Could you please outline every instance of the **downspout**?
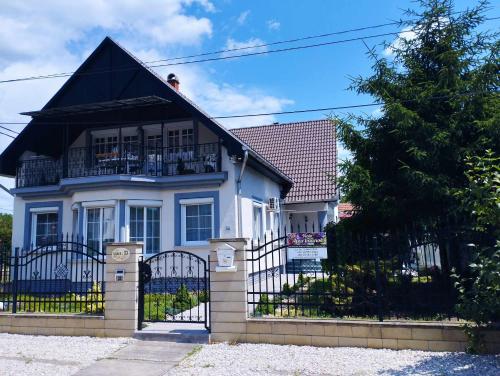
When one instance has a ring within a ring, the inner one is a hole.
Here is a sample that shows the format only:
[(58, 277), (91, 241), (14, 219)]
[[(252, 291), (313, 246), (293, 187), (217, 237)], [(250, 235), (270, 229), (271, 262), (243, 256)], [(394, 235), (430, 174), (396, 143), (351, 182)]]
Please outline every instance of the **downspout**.
[(248, 158), (248, 149), (245, 147), (243, 147), (244, 153), (243, 161), (241, 167), (239, 176), (236, 183), (237, 187), (237, 200), (238, 220), (237, 237), (242, 237), (242, 217), (241, 194), (241, 185), (243, 176), (246, 166)]

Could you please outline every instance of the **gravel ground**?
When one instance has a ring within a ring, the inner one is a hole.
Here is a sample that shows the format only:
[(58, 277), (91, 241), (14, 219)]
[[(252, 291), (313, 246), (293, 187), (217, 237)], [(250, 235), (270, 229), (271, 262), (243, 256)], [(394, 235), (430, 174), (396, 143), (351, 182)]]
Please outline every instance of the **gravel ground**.
[(15, 335), (0, 333), (0, 376), (62, 376), (71, 375), (98, 359), (104, 358), (133, 340), (124, 338), (111, 339), (84, 337), (67, 337), (45, 336)]
[(494, 356), (474, 356), (461, 353), (432, 352), (401, 350), (402, 351), (352, 348), (320, 348), (305, 346), (285, 346), (258, 344), (241, 344), (237, 345), (221, 344), (204, 346), (200, 351), (185, 359), (178, 367), (171, 370), (167, 375), (177, 376), (188, 375), (229, 375), (233, 376), (252, 375), (386, 375), (394, 376), (399, 375), (444, 375), (463, 376), (474, 375), (487, 376), (500, 375), (500, 355)]

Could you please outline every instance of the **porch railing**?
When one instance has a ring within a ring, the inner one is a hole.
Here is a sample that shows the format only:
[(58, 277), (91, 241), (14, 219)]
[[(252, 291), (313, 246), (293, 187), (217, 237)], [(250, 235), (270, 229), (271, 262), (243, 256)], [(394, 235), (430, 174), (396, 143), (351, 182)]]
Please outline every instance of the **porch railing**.
[(68, 149), (66, 162), (63, 156), (59, 159), (47, 158), (36, 158), (20, 161), (17, 169), (16, 180), (16, 187), (26, 187), (50, 185), (58, 184), (61, 178), (69, 178), (120, 174), (129, 175), (164, 176), (195, 174), (215, 172), (221, 171), (221, 162), (220, 143), (211, 143), (171, 147), (143, 147), (137, 143), (111, 145), (73, 148)]

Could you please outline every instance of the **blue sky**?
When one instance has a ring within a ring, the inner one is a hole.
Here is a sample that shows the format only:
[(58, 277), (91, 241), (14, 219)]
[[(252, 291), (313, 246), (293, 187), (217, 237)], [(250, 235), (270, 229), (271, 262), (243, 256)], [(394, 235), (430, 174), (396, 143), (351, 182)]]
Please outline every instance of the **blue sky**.
[[(47, 0), (41, 8), (38, 0), (28, 0), (21, 2), (5, 2), (0, 9), (0, 79), (70, 71), (75, 70), (105, 36), (109, 35), (145, 61), (199, 53), (227, 48), (245, 46), (384, 23), (403, 17), (402, 9), (414, 6), (411, 1), (374, 0), (247, 1), (225, 0), (134, 0), (118, 1), (84, 0), (73, 2), (62, 0)], [(192, 65), (158, 68), (160, 74), (176, 73), (180, 77), (182, 91), (198, 103), (212, 116), (350, 105), (371, 102), (370, 98), (348, 91), (349, 76), (369, 75), (371, 63), (366, 55), (366, 47), (359, 41), (351, 43), (273, 54)], [(0, 121), (28, 121), (18, 112), (40, 109), (63, 83), (66, 79), (52, 79), (0, 85)], [(326, 113), (309, 113), (223, 121), (224, 126), (231, 127), (266, 124), (275, 121), (283, 122), (324, 118)], [(311, 43), (399, 31), (393, 25), (383, 28), (303, 42)], [(0, 190), (0, 211), (12, 211), (12, 199)], [(0, 134), (0, 152), (6, 147), (11, 139)], [(462, 0), (456, 1), (457, 9), (462, 9), (473, 2)], [(365, 40), (370, 47), (381, 43), (384, 38)], [(0, 178), (0, 183), (10, 187), (14, 184), (11, 179)], [(489, 12), (493, 16), (498, 16), (498, 7)], [(21, 130), (23, 126), (11, 125), (14, 130)], [(377, 109), (365, 109), (369, 113)]]

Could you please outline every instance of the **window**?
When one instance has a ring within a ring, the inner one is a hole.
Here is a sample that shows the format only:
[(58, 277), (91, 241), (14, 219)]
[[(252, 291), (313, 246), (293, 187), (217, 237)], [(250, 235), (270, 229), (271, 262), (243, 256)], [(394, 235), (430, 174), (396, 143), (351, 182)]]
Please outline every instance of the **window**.
[(114, 241), (115, 237), (115, 216), (113, 207), (86, 208), (86, 238), (88, 246), (91, 248), (102, 252), (105, 248), (106, 244)]
[(184, 151), (185, 152), (191, 150), (194, 143), (194, 132), (192, 128), (187, 129), (177, 130), (170, 130), (168, 133), (168, 145), (170, 148), (174, 148), (174, 152)]
[(210, 198), (206, 199), (181, 200), (181, 225), (182, 245), (202, 245), (207, 243), (207, 240), (214, 236), (214, 225), (213, 200)]
[(253, 237), (255, 240), (259, 239), (263, 239), (263, 221), (262, 206), (263, 205), (254, 203), (253, 206)]
[(96, 137), (94, 140), (94, 145), (96, 154), (106, 153), (117, 152), (118, 148), (118, 137), (116, 136), (110, 136), (106, 137)]
[(137, 134), (132, 136), (124, 136), (123, 139), (123, 150), (126, 152), (136, 153), (137, 152), (138, 144), (138, 138)]
[(33, 213), (33, 219), (32, 242), (36, 248), (37, 247), (42, 246), (57, 241), (58, 231), (58, 212), (41, 212), (39, 213)]
[(129, 241), (137, 241), (144, 242), (145, 253), (156, 253), (160, 251), (160, 207), (130, 207), (129, 212)]

